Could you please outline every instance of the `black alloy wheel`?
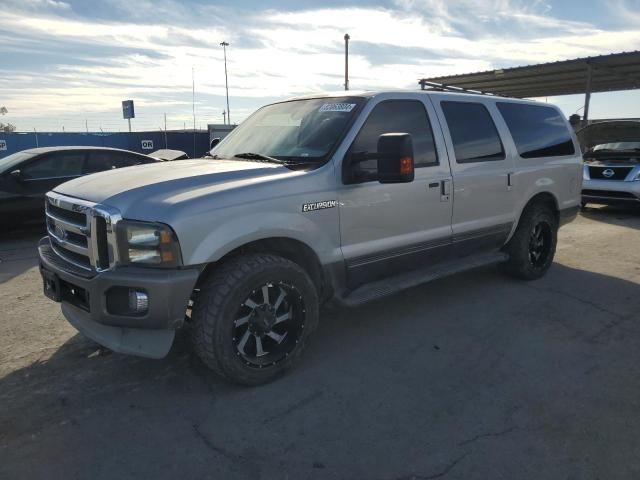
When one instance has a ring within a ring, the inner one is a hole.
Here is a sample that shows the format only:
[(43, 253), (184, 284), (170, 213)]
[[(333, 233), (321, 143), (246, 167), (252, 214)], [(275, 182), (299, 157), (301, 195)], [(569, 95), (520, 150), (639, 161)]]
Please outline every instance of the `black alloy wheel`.
[(551, 226), (544, 220), (534, 225), (534, 226), (531, 232), (529, 242), (529, 259), (534, 268), (540, 268), (546, 264), (551, 253), (552, 239), (552, 231)]
[(292, 353), (299, 343), (302, 332), (305, 326), (306, 311), (302, 297), (296, 288), (283, 282), (272, 283), (268, 282), (253, 291), (240, 306), (234, 320), (233, 341), (236, 350), (236, 354), (242, 358), (248, 366), (259, 368), (274, 366), (286, 358)]

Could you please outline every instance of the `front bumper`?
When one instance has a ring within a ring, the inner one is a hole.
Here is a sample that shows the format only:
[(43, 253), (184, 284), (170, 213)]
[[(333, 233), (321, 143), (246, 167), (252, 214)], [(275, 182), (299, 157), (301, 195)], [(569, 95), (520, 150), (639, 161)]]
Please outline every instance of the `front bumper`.
[(583, 179), (582, 201), (587, 202), (602, 203), (606, 204), (611, 203), (640, 203), (640, 181), (606, 180)]
[[(162, 359), (167, 354), (173, 342), (175, 331), (183, 323), (187, 305), (199, 275), (198, 269), (177, 269), (165, 270), (145, 268), (125, 267), (99, 273), (92, 276), (82, 275), (70, 265), (66, 265), (52, 251), (48, 237), (44, 237), (38, 245), (41, 272), (44, 278), (50, 279), (53, 275), (59, 282), (61, 293), (58, 298), (61, 302), (63, 315), (76, 329), (93, 340), (117, 352)], [(117, 287), (138, 289), (146, 292), (149, 300), (148, 309), (145, 314), (137, 315), (116, 314), (112, 312), (108, 298), (108, 292)]]

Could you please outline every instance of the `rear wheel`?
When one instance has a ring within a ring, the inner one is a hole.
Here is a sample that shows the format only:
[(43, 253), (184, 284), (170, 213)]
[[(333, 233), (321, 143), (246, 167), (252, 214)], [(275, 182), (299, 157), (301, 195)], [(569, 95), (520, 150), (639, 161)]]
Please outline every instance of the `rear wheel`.
[(552, 264), (556, 249), (557, 241), (558, 221), (552, 210), (546, 204), (532, 204), (523, 213), (515, 233), (505, 248), (510, 257), (506, 265), (508, 271), (516, 277), (527, 280), (537, 279), (543, 276)]
[(192, 340), (197, 354), (215, 372), (233, 382), (248, 385), (257, 385), (270, 381), (297, 362), (311, 333), (315, 330), (318, 322), (318, 296), (313, 282), (300, 266), (284, 258), (268, 254), (251, 254), (230, 259), (213, 272), (203, 283), (193, 308), (192, 321)]

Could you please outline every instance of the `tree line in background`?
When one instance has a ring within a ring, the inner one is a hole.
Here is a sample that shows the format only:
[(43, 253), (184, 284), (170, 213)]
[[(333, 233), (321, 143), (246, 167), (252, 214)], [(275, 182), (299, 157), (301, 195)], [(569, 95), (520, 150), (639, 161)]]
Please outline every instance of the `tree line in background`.
[[(13, 124), (9, 123), (0, 122), (0, 132), (6, 132), (4, 133), (12, 132), (16, 130), (16, 128)], [(0, 108), (0, 115), (5, 116), (8, 112), (8, 111), (6, 107), (2, 106)]]

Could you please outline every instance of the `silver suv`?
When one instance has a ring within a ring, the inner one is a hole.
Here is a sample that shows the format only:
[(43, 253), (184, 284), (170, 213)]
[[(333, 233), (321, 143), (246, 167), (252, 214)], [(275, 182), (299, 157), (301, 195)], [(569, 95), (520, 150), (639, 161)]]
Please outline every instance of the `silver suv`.
[(48, 234), (38, 245), (45, 295), (61, 303), (64, 316), (83, 334), (116, 351), (157, 358), (167, 355), (177, 329), (186, 323), (195, 351), (212, 370), (231, 381), (252, 385), (268, 382), (296, 362), (319, 321), (319, 304), (330, 301), (342, 305), (357, 305), (442, 276), (499, 261), (511, 275), (529, 280), (541, 277), (553, 262), (559, 226), (577, 216), (582, 182), (582, 158), (573, 132), (557, 107), (521, 100), (434, 91), (416, 92), (343, 93), (293, 99), (265, 106), (248, 118), (212, 150), (212, 158), (144, 166), (97, 174), (66, 183), (49, 193), (46, 201)]

